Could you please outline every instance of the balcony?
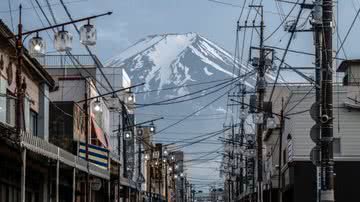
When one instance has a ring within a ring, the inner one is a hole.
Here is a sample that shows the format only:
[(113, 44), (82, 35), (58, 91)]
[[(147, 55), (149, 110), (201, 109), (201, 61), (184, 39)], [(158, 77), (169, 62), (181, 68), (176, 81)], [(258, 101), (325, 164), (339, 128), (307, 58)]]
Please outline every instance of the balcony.
[(72, 56), (64, 55), (47, 55), (40, 57), (36, 57), (36, 58), (40, 64), (44, 66), (44, 68), (74, 68), (80, 64), (82, 67), (87, 68), (95, 68), (99, 62), (99, 61), (96, 56), (94, 56), (95, 60), (95, 62), (91, 55), (70, 55)]
[(40, 138), (24, 133), (21, 137), (21, 146), (22, 146), (29, 150), (46, 157), (54, 160), (58, 160), (62, 163), (74, 168), (76, 168), (84, 172), (86, 172), (98, 177), (109, 180), (110, 178), (110, 172), (95, 165), (60, 148)]

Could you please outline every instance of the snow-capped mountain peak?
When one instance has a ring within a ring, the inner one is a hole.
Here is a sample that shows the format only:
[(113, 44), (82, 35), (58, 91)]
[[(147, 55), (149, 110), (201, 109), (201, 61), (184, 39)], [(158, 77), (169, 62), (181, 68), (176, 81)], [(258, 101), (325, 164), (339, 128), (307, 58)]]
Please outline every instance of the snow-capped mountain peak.
[[(118, 67), (124, 67), (130, 76), (133, 83), (137, 83), (146, 82), (143, 90), (158, 89), (168, 87), (189, 84), (193, 82), (200, 82), (235, 77), (238, 73), (240, 65), (242, 72), (248, 72), (253, 68), (239, 64), (235, 65), (233, 56), (215, 43), (196, 33), (174, 34), (150, 35), (140, 40), (118, 55), (110, 59), (105, 66)], [(174, 94), (178, 95), (188, 92), (185, 88), (179, 90)], [(255, 81), (247, 81), (250, 87)]]

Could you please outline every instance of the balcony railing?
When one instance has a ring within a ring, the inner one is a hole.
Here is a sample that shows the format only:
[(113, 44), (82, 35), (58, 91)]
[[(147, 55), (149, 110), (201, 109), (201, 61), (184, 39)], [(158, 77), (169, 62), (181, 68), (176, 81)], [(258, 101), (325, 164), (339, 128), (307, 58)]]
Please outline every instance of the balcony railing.
[(74, 55), (70, 56), (66, 55), (44, 55), (46, 56), (38, 57), (36, 58), (40, 64), (44, 66), (46, 68), (74, 68), (75, 64), (77, 67), (79, 63), (84, 67), (96, 67), (98, 60), (94, 55), (96, 62), (94, 61), (92, 56), (90, 55)]
[(52, 159), (57, 160), (69, 166), (74, 167), (85, 172), (89, 172), (91, 174), (105, 179), (109, 179), (110, 175), (109, 171), (101, 168), (95, 165), (60, 148), (38, 137), (25, 133), (21, 137), (21, 145), (26, 148), (34, 152)]

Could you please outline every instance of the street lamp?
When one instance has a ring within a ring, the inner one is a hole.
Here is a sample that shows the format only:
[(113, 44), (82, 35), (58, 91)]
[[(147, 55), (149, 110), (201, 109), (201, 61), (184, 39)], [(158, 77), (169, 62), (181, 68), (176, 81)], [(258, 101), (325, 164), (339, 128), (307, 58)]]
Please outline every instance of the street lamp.
[(277, 126), (275, 119), (273, 116), (271, 116), (267, 118), (267, 128), (270, 129), (275, 129)]
[(37, 32), (36, 36), (30, 39), (28, 45), (29, 43), (29, 51), (30, 55), (34, 57), (35, 56), (43, 56), (45, 53), (46, 46), (45, 42), (41, 36), (40, 38), (38, 33)]
[(166, 158), (168, 155), (169, 154), (167, 149), (165, 148), (164, 152), (163, 153)]
[(150, 158), (149, 154), (145, 154), (144, 158), (147, 162)]
[(263, 112), (259, 112), (255, 114), (253, 118), (255, 120), (253, 120), (255, 124), (262, 124), (263, 122), (264, 113)]
[(94, 109), (97, 113), (98, 112), (102, 111), (101, 104), (100, 100), (98, 98), (94, 103)]
[(82, 26), (81, 25), (80, 32), (80, 42), (84, 45), (91, 46), (96, 44), (97, 34), (95, 26), (90, 24), (90, 20), (89, 19), (88, 23)]
[(124, 138), (127, 142), (128, 141), (132, 139), (132, 132), (130, 131), (125, 131), (124, 134)]
[(245, 120), (246, 119), (248, 115), (247, 111), (243, 110), (242, 110), (239, 115), (239, 117), (241, 120)]
[(54, 38), (54, 46), (56, 50), (60, 52), (71, 51), (72, 49), (72, 42), (73, 38), (72, 34), (65, 30), (64, 31), (64, 27), (62, 27), (62, 30), (55, 33)]
[(150, 131), (151, 133), (155, 133), (155, 126), (153, 122), (150, 124)]

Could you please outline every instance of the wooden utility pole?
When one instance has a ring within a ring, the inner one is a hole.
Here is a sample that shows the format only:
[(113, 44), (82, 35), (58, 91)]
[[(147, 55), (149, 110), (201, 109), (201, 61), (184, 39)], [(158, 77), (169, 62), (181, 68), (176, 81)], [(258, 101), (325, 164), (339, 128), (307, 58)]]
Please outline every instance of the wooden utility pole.
[[(260, 28), (260, 33), (259, 56), (259, 62), (257, 65), (257, 80), (256, 84), (257, 96), (257, 113), (263, 113), (264, 102), (266, 81), (265, 78), (265, 70), (266, 72), (265, 63), (265, 59), (264, 36), (264, 29), (265, 27), (264, 22), (263, 5), (249, 5), (250, 8), (260, 9), (260, 14), (261, 20), (260, 25), (257, 26), (254, 24), (250, 26), (244, 25), (246, 26), (238, 26), (238, 29), (245, 28)], [(257, 124), (256, 132), (257, 152), (257, 202), (263, 202), (263, 192), (262, 188), (263, 184), (263, 153), (262, 149), (263, 145), (262, 136), (264, 129), (264, 120), (265, 116), (262, 116), (262, 121)]]
[[(317, 106), (319, 106), (320, 102), (320, 88), (321, 74), (320, 70), (322, 65), (322, 56), (321, 58), (322, 52), (322, 47), (323, 49), (322, 42), (323, 44), (322, 37), (322, 33), (323, 35), (322, 28), (322, 0), (316, 0), (314, 3), (313, 16), (313, 20), (312, 22), (314, 30), (314, 34), (315, 56), (315, 85), (316, 83), (315, 92), (315, 101)], [(316, 164), (316, 182), (317, 180), (316, 192), (317, 202), (321, 201), (320, 200), (320, 193), (319, 195), (320, 188), (319, 184), (321, 183), (320, 180), (320, 171), (321, 169), (320, 164)], [(319, 107), (315, 108), (316, 125), (319, 126), (321, 125), (320, 118), (319, 120), (320, 115), (320, 111)], [(313, 130), (318, 134), (312, 134), (316, 137), (319, 137), (318, 141), (315, 142), (317, 148), (321, 148), (321, 142), (319, 141), (321, 136), (321, 131), (319, 130)], [(315, 150), (320, 152), (320, 150), (319, 149)]]
[(322, 202), (335, 202), (334, 189), (334, 170), (333, 147), (333, 93), (332, 68), (333, 64), (332, 60), (333, 54), (332, 40), (333, 22), (333, 0), (323, 0), (322, 22), (323, 35), (322, 40), (323, 38), (322, 60), (321, 69), (321, 103), (320, 107), (321, 111), (321, 115), (320, 119), (321, 123), (321, 173), (322, 181), (320, 195)]
[(282, 166), (282, 145), (283, 133), (285, 124), (284, 113), (284, 98), (282, 98), (282, 106), (280, 116), (280, 123), (279, 140), (279, 146), (278, 157), (279, 155), (278, 164), (279, 168), (278, 169), (278, 196), (279, 202), (282, 202), (282, 186), (281, 182), (282, 170), (281, 172)]
[[(264, 24), (263, 7), (261, 6), (256, 6), (260, 8), (261, 12), (260, 36), (260, 51), (258, 71), (257, 80), (257, 94), (258, 92), (257, 103), (258, 113), (263, 113), (264, 102), (265, 90), (265, 63), (264, 40)], [(264, 120), (262, 120), (257, 126), (256, 134), (257, 136), (257, 197), (258, 195), (257, 200), (259, 202), (263, 202), (263, 192), (262, 188), (263, 184), (263, 152), (262, 148), (263, 146), (263, 142)], [(261, 117), (264, 119), (265, 117), (266, 116)]]

